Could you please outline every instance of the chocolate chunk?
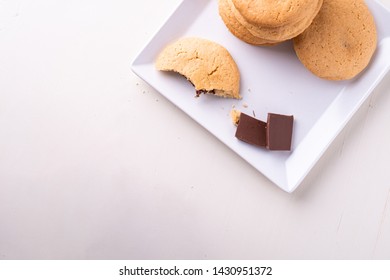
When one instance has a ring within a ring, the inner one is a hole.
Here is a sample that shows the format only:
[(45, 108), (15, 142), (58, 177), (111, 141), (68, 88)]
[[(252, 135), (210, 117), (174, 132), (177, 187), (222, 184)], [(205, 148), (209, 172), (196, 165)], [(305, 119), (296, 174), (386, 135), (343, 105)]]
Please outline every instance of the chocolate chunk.
[[(196, 90), (196, 97), (198, 97), (202, 94), (215, 94), (215, 90), (213, 90), (215, 89), (211, 90), (199, 89), (201, 90)], [(194, 83), (191, 80), (187, 79), (191, 84), (191, 85), (195, 87)]]
[(208, 90), (203, 89), (199, 90), (196, 90), (196, 97), (198, 97), (202, 94), (215, 94), (215, 90)]
[(250, 144), (262, 147), (266, 147), (266, 128), (267, 124), (265, 122), (261, 121), (243, 113), (241, 113), (236, 132), (235, 136), (239, 139)]
[(269, 113), (267, 121), (267, 131), (266, 135), (267, 147), (270, 150), (287, 150), (287, 151), (291, 150), (292, 135), (293, 129), (293, 125), (294, 117), (292, 116), (281, 115), (277, 114)]

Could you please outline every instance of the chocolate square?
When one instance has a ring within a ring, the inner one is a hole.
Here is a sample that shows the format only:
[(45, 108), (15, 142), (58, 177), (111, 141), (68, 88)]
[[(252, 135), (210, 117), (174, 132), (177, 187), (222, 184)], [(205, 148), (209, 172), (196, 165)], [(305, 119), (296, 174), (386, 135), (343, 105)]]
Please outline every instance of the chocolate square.
[(293, 126), (294, 117), (292, 116), (281, 115), (277, 114), (269, 113), (267, 121), (267, 131), (266, 135), (267, 147), (270, 150), (283, 150), (290, 151), (291, 149)]
[(262, 147), (266, 147), (266, 129), (267, 125), (265, 122), (261, 121), (243, 113), (241, 113), (235, 136), (239, 139), (250, 144)]

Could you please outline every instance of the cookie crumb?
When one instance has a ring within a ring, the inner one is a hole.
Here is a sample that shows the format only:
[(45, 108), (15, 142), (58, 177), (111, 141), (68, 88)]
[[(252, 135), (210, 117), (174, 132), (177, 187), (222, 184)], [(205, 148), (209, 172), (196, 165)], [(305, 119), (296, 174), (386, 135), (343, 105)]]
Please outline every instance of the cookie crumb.
[(240, 118), (241, 112), (239, 110), (233, 109), (232, 109), (230, 113), (230, 116), (232, 121), (235, 126), (239, 126), (238, 125)]
[(248, 104), (247, 103), (243, 103), (242, 105), (244, 108), (248, 108)]

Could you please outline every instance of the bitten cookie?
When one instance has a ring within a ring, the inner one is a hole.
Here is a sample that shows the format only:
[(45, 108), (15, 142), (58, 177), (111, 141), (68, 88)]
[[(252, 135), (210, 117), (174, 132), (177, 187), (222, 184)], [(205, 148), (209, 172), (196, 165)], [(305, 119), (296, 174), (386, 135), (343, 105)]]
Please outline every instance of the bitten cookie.
[(375, 23), (371, 13), (363, 0), (324, 0), (323, 5), (318, 15), (310, 26), (300, 35), (293, 40), (294, 48), (297, 55), (306, 68), (316, 75), (322, 78), (332, 80), (344, 80), (353, 78), (361, 72), (369, 63), (375, 51), (377, 43), (377, 35)]
[(179, 73), (187, 78), (195, 87), (197, 96), (203, 93), (213, 94), (218, 96), (237, 99), (241, 98), (239, 93), (240, 91), (240, 76), (238, 68), (234, 60), (228, 51), (222, 46), (214, 42), (205, 39), (192, 37), (185, 37), (167, 46), (159, 55), (155, 64), (157, 69), (163, 71), (173, 71)]

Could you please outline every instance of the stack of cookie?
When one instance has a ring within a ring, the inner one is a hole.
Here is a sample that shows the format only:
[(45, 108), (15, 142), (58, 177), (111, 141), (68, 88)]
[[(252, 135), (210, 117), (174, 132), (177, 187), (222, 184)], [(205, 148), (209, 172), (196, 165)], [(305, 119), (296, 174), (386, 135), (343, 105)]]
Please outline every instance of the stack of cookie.
[(230, 32), (243, 41), (253, 45), (273, 45), (291, 39), (297, 56), (304, 66), (317, 76), (329, 80), (345, 80), (354, 78), (367, 67), (376, 49), (377, 43), (377, 33), (374, 19), (364, 0), (219, 0), (219, 14)]
[(287, 0), (283, 1), (269, 0), (219, 0), (219, 12), (221, 17), (231, 33), (240, 39), (250, 44), (257, 45), (273, 45), (295, 37), (303, 32), (310, 25), (322, 6), (323, 0)]

